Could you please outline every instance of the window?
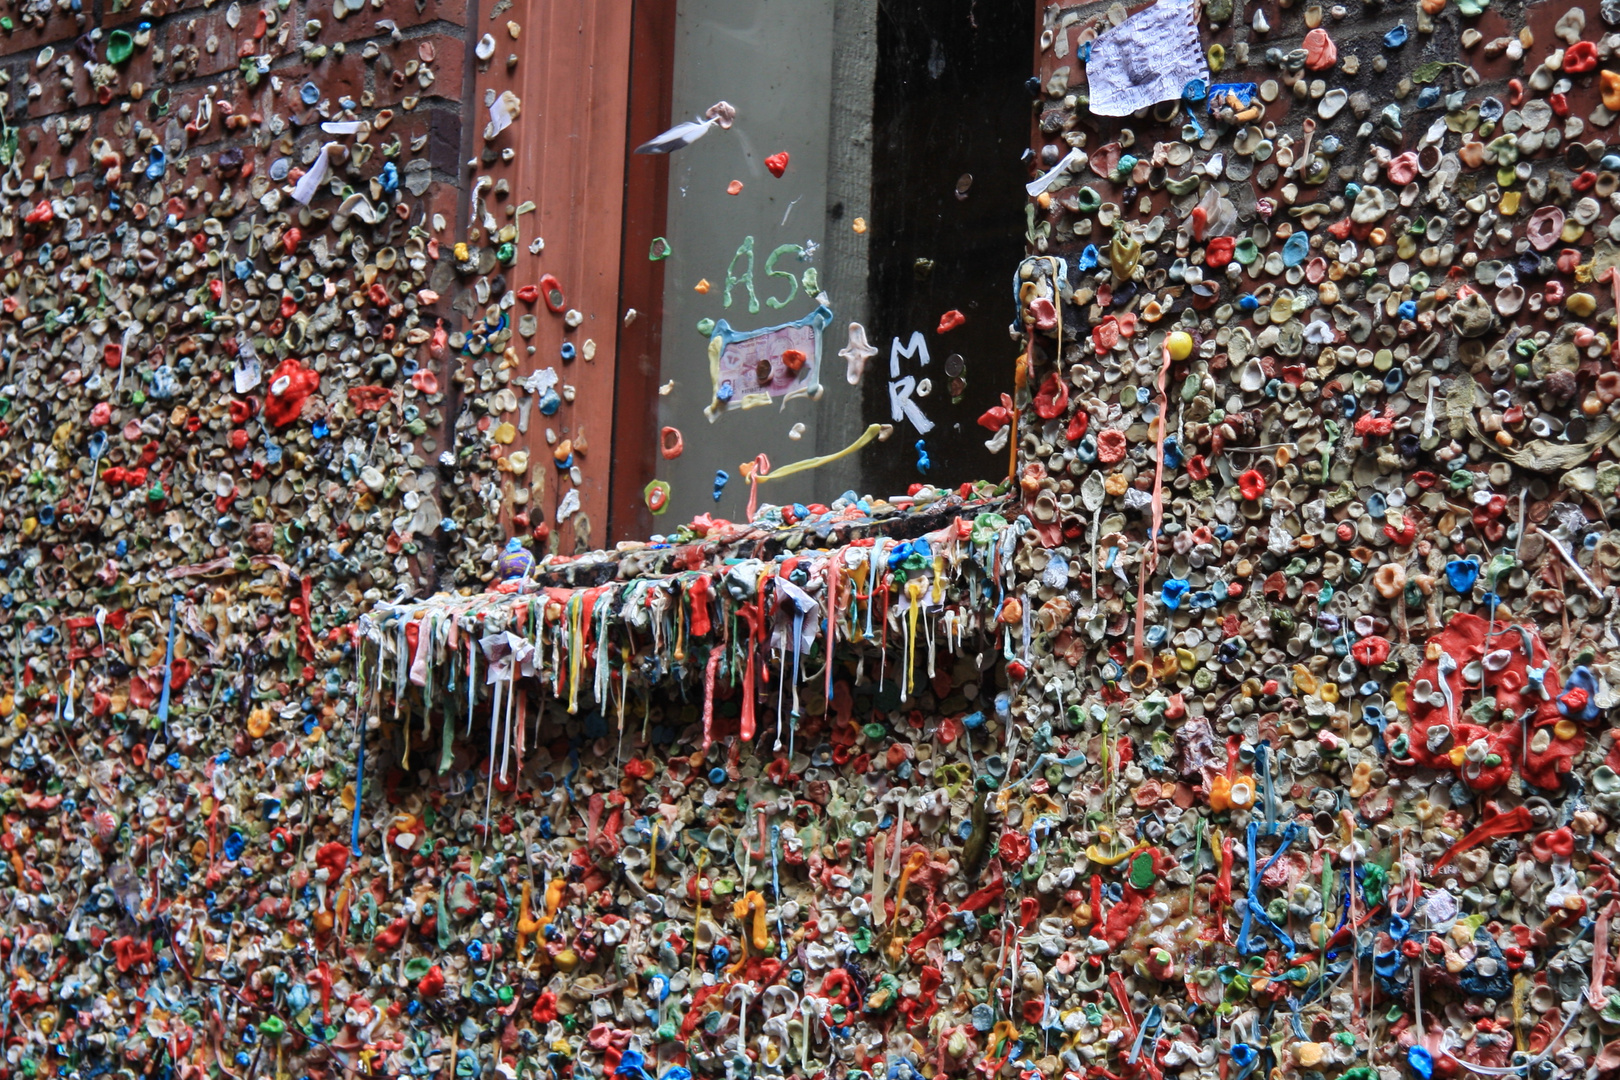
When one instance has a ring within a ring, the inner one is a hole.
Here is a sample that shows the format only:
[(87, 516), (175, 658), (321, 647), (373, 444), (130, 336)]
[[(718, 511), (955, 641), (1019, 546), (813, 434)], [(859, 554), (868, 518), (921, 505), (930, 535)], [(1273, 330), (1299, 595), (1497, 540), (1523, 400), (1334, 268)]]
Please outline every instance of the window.
[[(614, 538), (643, 537), (708, 511), (737, 521), (745, 517), (750, 492), (739, 467), (763, 452), (773, 469), (847, 449), (873, 424), (893, 424), (893, 435), (822, 467), (759, 486), (761, 502), (830, 502), (846, 490), (891, 496), (918, 482), (952, 483), (1006, 475), (1006, 454), (987, 450), (976, 417), (1012, 385), (1010, 268), (1025, 250), (1022, 214), (1030, 116), (1025, 84), (1033, 49), (1034, 3), (978, 0), (665, 0), (641, 0), (634, 15), (630, 145), (637, 145), (723, 101), (735, 108), (735, 120), (668, 154), (629, 157), (620, 308), (636, 312), (620, 332), (612, 501)], [(862, 325), (872, 353), (855, 385), (847, 359), (851, 322)], [(668, 517), (648, 514), (642, 491), (654, 476), (669, 483)], [(683, 452), (666, 460), (659, 431), (677, 428)]]

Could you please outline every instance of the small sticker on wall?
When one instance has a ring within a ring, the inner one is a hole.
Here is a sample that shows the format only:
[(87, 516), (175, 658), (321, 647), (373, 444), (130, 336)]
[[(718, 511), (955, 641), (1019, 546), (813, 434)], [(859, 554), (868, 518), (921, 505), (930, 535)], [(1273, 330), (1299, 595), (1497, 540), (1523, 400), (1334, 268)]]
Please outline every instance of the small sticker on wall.
[(834, 318), (829, 307), (820, 305), (800, 320), (753, 331), (737, 332), (724, 319), (717, 322), (710, 337), (709, 358), (715, 398), (704, 411), (712, 423), (725, 411), (783, 402), (799, 396), (816, 396), (821, 392), (820, 371), (823, 334)]

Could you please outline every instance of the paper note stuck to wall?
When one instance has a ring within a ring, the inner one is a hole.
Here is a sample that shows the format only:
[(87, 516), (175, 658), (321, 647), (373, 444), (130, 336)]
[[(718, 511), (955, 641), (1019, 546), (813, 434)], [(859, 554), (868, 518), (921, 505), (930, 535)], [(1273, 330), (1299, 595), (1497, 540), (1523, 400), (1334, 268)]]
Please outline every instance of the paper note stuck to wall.
[(1137, 110), (1179, 97), (1188, 81), (1210, 78), (1196, 27), (1196, 6), (1165, 0), (1135, 14), (1091, 44), (1086, 70), (1090, 93), (1090, 110), (1097, 115), (1124, 116)]

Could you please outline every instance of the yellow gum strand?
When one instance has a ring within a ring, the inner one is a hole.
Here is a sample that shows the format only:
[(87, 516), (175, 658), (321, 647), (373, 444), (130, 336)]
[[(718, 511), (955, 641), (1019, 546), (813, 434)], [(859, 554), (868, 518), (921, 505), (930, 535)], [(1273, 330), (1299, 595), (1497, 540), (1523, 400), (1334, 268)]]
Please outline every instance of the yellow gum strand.
[(1089, 845), (1087, 849), (1087, 858), (1093, 862), (1108, 866), (1114, 866), (1124, 862), (1147, 848), (1146, 842), (1138, 844), (1122, 853), (1116, 855), (1105, 853), (1095, 844)]
[(569, 647), (569, 700), (568, 713), (575, 714), (578, 710), (578, 693), (583, 660), (582, 635), (583, 604), (580, 597), (576, 596), (569, 600), (568, 611), (570, 640)]
[[(693, 946), (689, 983), (696, 980), (698, 952), (695, 946), (695, 938), (697, 929), (704, 920), (701, 889), (694, 889)], [(694, 859), (694, 880), (700, 880), (703, 872), (708, 863), (707, 849), (700, 847)]]
[(849, 575), (853, 582), (851, 601), (847, 610), (850, 635), (852, 639), (860, 634), (860, 614), (859, 610), (860, 596), (864, 593), (867, 597), (867, 604), (871, 603), (870, 594), (867, 588), (867, 583), (869, 576), (869, 564), (862, 561), (848, 571)]
[(872, 424), (849, 446), (832, 454), (801, 460), (781, 467), (762, 475), (756, 473), (748, 478), (755, 483), (762, 483), (783, 478), (821, 467), (856, 453), (881, 435), (883, 424)]
[(1511, 1004), (1514, 1018), (1515, 1046), (1521, 1053), (1527, 1049), (1524, 1033), (1526, 1026), (1523, 1022), (1525, 1005), (1532, 986), (1531, 980), (1521, 973), (1514, 976)]
[(916, 629), (921, 596), (926, 584), (919, 580), (907, 581), (906, 589), (911, 602), (908, 612), (907, 631), (907, 694), (912, 693), (914, 686)]

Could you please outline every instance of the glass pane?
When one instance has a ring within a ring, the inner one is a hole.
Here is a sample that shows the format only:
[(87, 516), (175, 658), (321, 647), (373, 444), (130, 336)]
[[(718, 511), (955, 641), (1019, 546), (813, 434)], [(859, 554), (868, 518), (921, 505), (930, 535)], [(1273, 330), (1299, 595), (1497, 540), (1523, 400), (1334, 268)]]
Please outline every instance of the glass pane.
[[(669, 516), (647, 522), (657, 532), (706, 512), (742, 521), (750, 495), (741, 467), (765, 453), (773, 470), (847, 449), (873, 424), (893, 424), (893, 435), (813, 470), (759, 485), (761, 503), (828, 503), (847, 490), (883, 496), (905, 493), (909, 484), (1004, 478), (1007, 456), (987, 450), (975, 418), (1011, 387), (1010, 284), (1006, 271), (1023, 252), (1022, 191), (1030, 118), (1026, 89), (1034, 24), (1032, 3), (997, 4), (993, 20), (971, 0), (824, 0), (678, 0), (670, 39), (669, 124), (701, 120), (723, 101), (736, 110), (729, 128), (715, 122), (669, 156), (662, 225), (647, 251), (626, 254), (658, 261), (663, 284), (656, 297), (634, 295), (641, 268), (627, 268), (625, 302), (662, 321), (642, 373), (659, 384), (654, 424), (678, 429), (685, 448), (677, 459), (655, 455), (656, 475), (670, 484)], [(851, 322), (864, 327), (868, 350), (851, 350)], [(942, 315), (961, 314), (960, 325), (940, 333)], [(729, 478), (715, 499), (718, 471)]]

